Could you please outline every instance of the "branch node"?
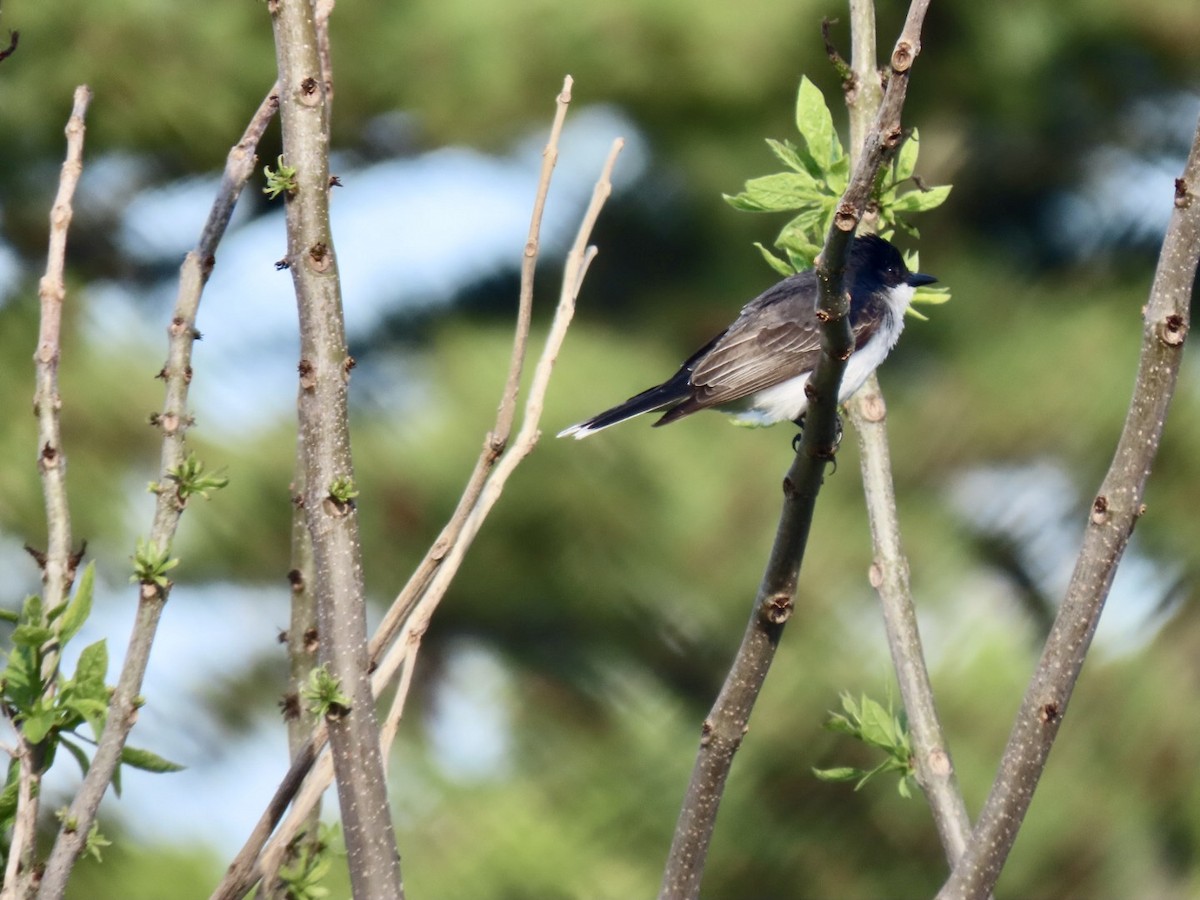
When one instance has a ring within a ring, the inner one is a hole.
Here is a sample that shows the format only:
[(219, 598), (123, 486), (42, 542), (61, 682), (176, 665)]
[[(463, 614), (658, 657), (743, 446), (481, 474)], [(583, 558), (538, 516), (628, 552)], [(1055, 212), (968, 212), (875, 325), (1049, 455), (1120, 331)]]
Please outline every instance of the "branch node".
[(859, 211), (849, 204), (844, 202), (839, 205), (835, 214), (834, 223), (836, 228), (845, 232), (850, 232), (854, 230), (858, 224), (860, 216)]
[(791, 594), (780, 592), (769, 597), (762, 603), (761, 614), (766, 622), (775, 625), (782, 625), (789, 619), (794, 609), (794, 601)]
[(316, 385), (316, 372), (315, 367), (308, 359), (301, 359), (298, 368), (301, 388), (306, 391), (312, 391)]
[(1182, 345), (1187, 337), (1188, 325), (1183, 316), (1177, 313), (1171, 313), (1160, 323), (1158, 334), (1160, 341), (1165, 345), (1171, 347), (1177, 347)]
[(919, 44), (915, 44), (906, 39), (902, 38), (896, 45), (891, 58), (891, 68), (896, 73), (905, 73), (910, 69), (920, 50)]
[(1192, 197), (1187, 181), (1183, 178), (1177, 178), (1174, 183), (1174, 204), (1175, 208), (1185, 208), (1190, 204)]

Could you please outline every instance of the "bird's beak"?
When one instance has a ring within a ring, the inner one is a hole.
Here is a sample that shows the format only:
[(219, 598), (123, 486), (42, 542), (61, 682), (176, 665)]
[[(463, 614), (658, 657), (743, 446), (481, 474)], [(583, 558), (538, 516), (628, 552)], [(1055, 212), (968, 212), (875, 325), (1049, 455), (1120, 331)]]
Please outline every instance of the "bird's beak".
[(935, 283), (939, 280), (935, 277), (927, 274), (919, 273), (910, 273), (906, 280), (906, 284), (914, 288)]

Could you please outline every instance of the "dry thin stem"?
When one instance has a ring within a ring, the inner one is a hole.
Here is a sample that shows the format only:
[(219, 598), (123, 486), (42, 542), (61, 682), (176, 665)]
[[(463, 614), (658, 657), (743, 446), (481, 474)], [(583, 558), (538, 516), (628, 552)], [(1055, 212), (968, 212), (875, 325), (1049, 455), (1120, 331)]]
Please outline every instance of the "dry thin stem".
[[(168, 359), (160, 374), (166, 381), (164, 407), (154, 418), (163, 434), (159, 485), (170, 485), (169, 473), (185, 460), (184, 436), (191, 423), (187, 410), (187, 397), (192, 376), (191, 349), (198, 335), (195, 322), (202, 291), (214, 265), (216, 248), (225, 231), (240, 192), (254, 170), (256, 146), (276, 110), (278, 101), (273, 90), (259, 107), (238, 144), (231, 148), (219, 191), (196, 248), (188, 254), (181, 268), (179, 292), (170, 326)], [(125, 741), (135, 721), (145, 671), (156, 630), (169, 589), (145, 584), (139, 586), (139, 601), (125, 662), (109, 705), (106, 724), (87, 774), (68, 810), (49, 857), (38, 896), (44, 900), (62, 898), (71, 869), (82, 850), (102, 798), (118, 765)], [(150, 541), (159, 548), (170, 548), (184, 506), (170, 489), (158, 492)]]
[[(957, 782), (946, 740), (937, 713), (920, 637), (917, 616), (909, 584), (909, 566), (902, 547), (886, 427), (886, 405), (876, 377), (873, 373), (847, 405), (858, 438), (865, 496), (875, 555), (870, 577), (880, 596), (888, 641), (909, 725), (917, 780), (926, 795), (950, 866), (962, 855), (971, 826)], [(852, 163), (856, 161), (868, 128), (883, 99), (876, 66), (874, 0), (850, 0), (853, 86), (845, 95), (850, 114)]]
[(839, 207), (816, 269), (820, 288), (821, 340), (823, 352), (813, 375), (805, 428), (799, 449), (783, 484), (784, 502), (776, 537), (741, 644), (713, 708), (703, 723), (700, 746), (672, 841), (659, 896), (673, 900), (697, 897), (719, 805), (732, 761), (748, 728), (749, 716), (766, 677), (785, 624), (793, 609), (797, 582), (825, 466), (836, 450), (836, 397), (852, 342), (848, 318), (849, 304), (842, 285), (847, 250), (867, 204), (876, 173), (888, 154), (898, 146), (902, 133), (899, 125), (911, 66), (920, 48), (920, 30), (929, 0), (914, 0), (892, 58), (892, 74), (880, 109)]
[[(520, 431), (510, 449), (502, 456), (470, 509), (456, 540), (445, 554), (444, 560), (403, 626), (400, 638), (382, 653), (371, 676), (375, 695), (380, 697), (403, 666), (402, 682), (397, 687), (388, 721), (384, 725), (385, 747), (394, 734), (403, 709), (421, 640), (438, 605), (449, 588), (469, 548), (500, 496), (512, 472), (533, 450), (540, 436), (538, 426), (551, 374), (575, 311), (575, 301), (596, 250), (586, 245), (606, 200), (612, 192), (612, 170), (624, 141), (619, 139), (614, 142), (571, 250), (566, 260), (558, 306), (530, 385)], [(298, 823), (301, 812), (328, 786), (328, 776), (319, 762), (278, 834), (271, 839), (271, 847), (264, 854), (264, 860), (289, 840), (289, 831)]]
[(449, 549), (457, 541), (467, 517), (475, 506), (488, 475), (508, 443), (517, 404), (517, 395), (526, 352), (531, 316), (535, 270), (540, 244), (540, 229), (552, 174), (557, 161), (559, 140), (571, 98), (573, 80), (568, 74), (556, 99), (556, 111), (547, 144), (543, 151), (543, 160), (528, 234), (522, 261), (517, 323), (510, 365), (494, 428), (485, 437), (480, 455), (453, 514), (409, 580), (390, 606), (371, 640), (370, 651), (372, 660), (377, 661), (383, 649), (389, 645), (442, 564)]
[(379, 733), (369, 681), (364, 587), (348, 417), (348, 382), (353, 360), (348, 356), (336, 255), (329, 219), (329, 121), (313, 4), (308, 0), (278, 0), (267, 7), (271, 11), (279, 75), (283, 150), (287, 165), (295, 172), (294, 188), (286, 192), (288, 260), (297, 299), (301, 341), (299, 423), (303, 452), (306, 519), (312, 541), (317, 605), (319, 658), (349, 702), (337, 714), (326, 716), (354, 897), (384, 900), (403, 897), (399, 861), (379, 743)]
[[(421, 590), (412, 595), (417, 602), (406, 607), (411, 614), (402, 623), (403, 635), (389, 646), (379, 640), (386, 627), (382, 623), (371, 645), (380, 647), (379, 654), (373, 656), (372, 686), (375, 697), (381, 696), (400, 671), (400, 681), (382, 731), (385, 753), (395, 734), (409, 688), (420, 641), (432, 615), (452, 581), (470, 545), (518, 464), (531, 452), (539, 437), (538, 425), (552, 369), (574, 312), (575, 300), (595, 251), (586, 244), (605, 200), (611, 193), (611, 172), (624, 141), (615, 141), (565, 266), (559, 304), (529, 389), (521, 429), (512, 445), (500, 458), (488, 461), (489, 477), (476, 489), (474, 473), (463, 498), (472, 502), (456, 511), (451, 521), (459, 520), (452, 542), (437, 553), (437, 564)], [(257, 880), (258, 872), (270, 870), (327, 786), (332, 772), (326, 754), (316, 758), (325, 741), (319, 731), (307, 746), (303, 772), (294, 764), (288, 775), (288, 784), (281, 787), (211, 900), (232, 900), (243, 895)], [(268, 843), (267, 837), (293, 794), (292, 809)], [(539, 189), (534, 216), (539, 220), (545, 192)], [(559, 117), (564, 111), (570, 95), (565, 91), (559, 97)], [(393, 609), (406, 598), (413, 585), (412, 579), (393, 605)], [(550, 147), (555, 147), (562, 122), (557, 119)], [(481, 463), (493, 445), (490, 433), (485, 440)], [(543, 167), (542, 178), (548, 185), (553, 162)], [(527, 344), (527, 334), (518, 334), (513, 343)], [(447, 525), (434, 548), (442, 544), (451, 526)], [(302, 787), (295, 776), (304, 779)]]
[[(48, 534), (46, 552), (37, 556), (42, 572), (44, 610), (48, 613), (66, 604), (79, 559), (71, 553), (71, 527), (66, 482), (66, 457), (63, 449), (60, 422), (61, 400), (58, 383), (62, 310), (66, 294), (64, 277), (67, 237), (73, 213), (72, 202), (82, 172), (86, 113), (92, 95), (85, 85), (75, 89), (72, 112), (65, 127), (67, 150), (50, 216), (47, 268), (39, 284), (40, 320), (38, 343), (34, 356), (35, 370), (34, 411), (38, 421), (38, 467), (42, 482)], [(18, 726), (16, 735), (19, 770), (17, 806), (0, 899), (24, 897), (32, 894), (41, 780), (44, 769), (44, 745), (29, 743)], [(42, 674), (52, 694), (60, 649), (56, 640), (46, 648)]]
[(1143, 492), (1156, 456), (1177, 378), (1189, 325), (1189, 307), (1200, 251), (1200, 122), (1183, 173), (1175, 184), (1174, 211), (1167, 229), (1148, 303), (1144, 306), (1141, 354), (1132, 398), (1111, 466), (1094, 500), (1076, 566), (1057, 617), (1021, 705), (991, 791), (964, 854), (938, 897), (942, 900), (983, 897), (992, 890), (1016, 838), (1064, 716), (1119, 563), (1136, 522), (1145, 512)]
[(951, 867), (963, 853), (970, 833), (970, 823), (936, 709), (932, 687), (923, 654), (918, 622), (909, 582), (909, 568), (900, 537), (886, 429), (886, 409), (874, 375), (849, 402), (850, 417), (859, 440), (864, 488), (875, 554), (869, 577), (880, 597), (889, 647), (908, 721), (916, 778), (927, 798), (943, 848)]

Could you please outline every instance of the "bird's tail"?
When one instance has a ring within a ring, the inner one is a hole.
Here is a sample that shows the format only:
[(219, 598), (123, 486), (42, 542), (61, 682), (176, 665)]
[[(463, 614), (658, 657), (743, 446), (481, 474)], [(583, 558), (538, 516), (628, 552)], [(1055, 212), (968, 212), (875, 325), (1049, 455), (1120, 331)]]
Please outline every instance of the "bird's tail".
[(682, 372), (669, 381), (640, 393), (621, 404), (564, 430), (556, 436), (560, 438), (570, 436), (581, 439), (616, 424), (644, 413), (662, 409), (685, 398), (689, 392), (687, 372)]

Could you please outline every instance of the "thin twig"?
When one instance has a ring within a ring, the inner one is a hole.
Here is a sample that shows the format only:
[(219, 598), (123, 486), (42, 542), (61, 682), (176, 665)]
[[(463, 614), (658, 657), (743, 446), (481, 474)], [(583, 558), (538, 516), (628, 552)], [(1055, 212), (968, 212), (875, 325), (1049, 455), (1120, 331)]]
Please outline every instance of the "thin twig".
[(485, 437), (480, 455), (453, 514), (385, 615), (371, 640), (370, 651), (372, 660), (377, 661), (381, 653), (393, 640), (415, 604), (424, 593), (450, 548), (457, 541), (467, 517), (475, 506), (488, 475), (508, 443), (517, 403), (517, 394), (526, 351), (531, 315), (535, 269), (540, 245), (540, 229), (552, 174), (557, 161), (559, 140), (571, 98), (573, 79), (567, 75), (556, 99), (556, 111), (543, 156), (542, 165), (522, 261), (517, 323), (510, 365), (494, 428)]
[(399, 858), (379, 743), (379, 731), (368, 675), (366, 607), (349, 423), (348, 386), (353, 360), (348, 354), (339, 274), (329, 214), (329, 164), (330, 128), (313, 5), (309, 0), (278, 0), (269, 4), (279, 73), (283, 155), (294, 182), (285, 193), (288, 262), (296, 297), (300, 331), (299, 432), (302, 441), (306, 519), (312, 541), (318, 626), (318, 657), (345, 700), (326, 716), (353, 894), (357, 898), (397, 900), (403, 896)]
[(958, 784), (948, 746), (936, 709), (933, 692), (923, 652), (916, 612), (909, 583), (909, 566), (901, 544), (886, 429), (886, 410), (876, 377), (872, 376), (849, 402), (850, 417), (858, 437), (865, 495), (875, 554), (869, 578), (879, 594), (888, 642), (908, 722), (916, 779), (928, 800), (939, 836), (951, 867), (962, 856), (970, 833), (970, 822)]
[[(870, 578), (879, 593), (888, 641), (912, 739), (916, 778), (927, 798), (950, 866), (963, 854), (971, 824), (958, 785), (948, 747), (937, 713), (920, 637), (916, 612), (910, 588), (908, 563), (902, 547), (886, 427), (886, 405), (874, 373), (848, 403), (849, 415), (858, 436), (863, 484), (875, 555)], [(857, 161), (869, 124), (874, 120), (883, 97), (876, 66), (874, 0), (850, 0), (853, 80), (845, 95), (850, 115), (852, 164)]]
[[(82, 172), (86, 112), (92, 96), (86, 85), (75, 89), (72, 113), (66, 127), (67, 151), (51, 213), (47, 268), (39, 284), (40, 320), (38, 343), (34, 356), (36, 386), (33, 407), (38, 420), (38, 467), (42, 481), (48, 533), (47, 551), (37, 556), (42, 571), (43, 607), (47, 613), (61, 608), (67, 601), (79, 558), (71, 552), (71, 528), (66, 482), (66, 456), (63, 449), (60, 422), (61, 400), (58, 383), (58, 367), (60, 359), (62, 311), (66, 293), (64, 276), (67, 236), (73, 215), (72, 200)], [(19, 786), (16, 811), (1, 897), (9, 899), (32, 895), (41, 781), (44, 773), (44, 745), (29, 744), (18, 727)], [(46, 647), (41, 671), (48, 694), (55, 692), (55, 674), (61, 649), (56, 639)]]
[[(48, 534), (46, 552), (37, 556), (41, 568), (43, 608), (47, 614), (60, 609), (67, 601), (80, 557), (71, 553), (71, 525), (66, 483), (66, 456), (63, 449), (60, 420), (61, 402), (58, 381), (62, 311), (66, 294), (64, 274), (68, 232), (73, 215), (72, 200), (82, 172), (86, 114), (92, 93), (85, 85), (75, 89), (72, 111), (65, 129), (67, 147), (56, 196), (50, 213), (49, 240), (46, 271), (39, 283), (40, 321), (37, 347), (33, 357), (35, 365), (34, 411), (38, 421), (38, 467), (42, 482)], [(17, 805), (0, 899), (30, 896), (34, 871), (40, 788), (45, 765), (45, 745), (29, 743), (18, 726), (16, 732), (19, 775)], [(53, 694), (60, 649), (57, 639), (46, 646), (41, 674), (48, 693)]]
[(875, 175), (888, 153), (895, 151), (902, 134), (899, 123), (912, 63), (920, 49), (920, 30), (929, 0), (914, 0), (892, 58), (892, 75), (879, 112), (837, 211), (817, 266), (822, 353), (811, 380), (805, 428), (798, 452), (783, 483), (784, 501), (776, 537), (741, 644), (713, 708), (703, 723), (699, 750), (675, 830), (659, 896), (671, 900), (697, 898), (718, 809), (732, 761), (748, 727), (749, 716), (763, 684), (787, 619), (791, 616), (799, 572), (825, 467), (836, 451), (836, 397), (851, 345), (848, 299), (842, 285), (846, 257), (853, 234), (867, 205)]
[(1200, 251), (1200, 122), (1182, 175), (1175, 183), (1174, 211), (1167, 229), (1143, 319), (1142, 346), (1132, 399), (1111, 465), (1092, 504), (1079, 556), (1062, 604), (1020, 708), (991, 791), (964, 854), (938, 896), (942, 900), (983, 897), (992, 890), (1016, 838), (1064, 716), (1119, 563), (1138, 519), (1144, 514), (1145, 487), (1157, 453), (1182, 358), (1182, 351), (1189, 327), (1189, 307)]
[[(238, 144), (231, 148), (219, 191), (196, 248), (188, 254), (181, 268), (179, 292), (170, 326), (168, 359), (160, 375), (167, 381), (163, 411), (154, 416), (163, 435), (159, 485), (169, 484), (169, 474), (185, 459), (184, 436), (191, 423), (187, 410), (188, 392), (192, 377), (191, 354), (193, 344), (199, 335), (195, 323), (201, 295), (214, 264), (216, 248), (225, 231), (241, 190), (254, 170), (256, 146), (276, 110), (277, 102), (274, 89), (259, 107)], [(69, 808), (49, 856), (39, 894), (42, 900), (62, 898), (69, 874), (83, 848), (101, 800), (119, 763), (125, 741), (135, 721), (145, 671), (158, 623), (169, 589), (141, 585), (135, 621), (121, 674), (110, 702), (105, 726), (86, 777)], [(183, 507), (173, 491), (159, 491), (150, 541), (160, 548), (170, 548)]]
[[(586, 246), (604, 202), (611, 193), (611, 174), (623, 142), (617, 139), (610, 152), (565, 265), (559, 304), (528, 392), (521, 430), (504, 455), (488, 464), (492, 474), (475, 490), (473, 477), (463, 497), (473, 500), (461, 517), (453, 542), (437, 556), (438, 563), (410, 610), (399, 639), (373, 657), (372, 689), (376, 698), (382, 695), (400, 670), (402, 675), (383, 732), (384, 749), (389, 747), (403, 709), (421, 639), (433, 613), (449, 587), (469, 547), (517, 465), (531, 452), (539, 437), (538, 425), (550, 376), (574, 311), (576, 298), (596, 249)], [(253, 887), (259, 867), (264, 871), (277, 862), (279, 855), (329, 782), (330, 769), (324, 756), (315, 760), (283, 823), (268, 842), (263, 831), (269, 832), (265, 814), (255, 832), (259, 847), (266, 845), (260, 854), (249, 840), (211, 900), (232, 900)], [(559, 96), (559, 116), (563, 113), (570, 95), (565, 92)], [(539, 219), (545, 191), (539, 190), (539, 199), (535, 204), (535, 217)], [(548, 150), (556, 145), (561, 122), (558, 118)], [(548, 185), (553, 162), (543, 168), (542, 177)], [(317, 734), (311, 746), (315, 749), (323, 744)], [(492, 444), (490, 437), (484, 441), (485, 455)], [(385, 628), (380, 625), (373, 646)], [(518, 334), (515, 343), (528, 341)], [(261, 866), (255, 867), (255, 857), (261, 858)]]

